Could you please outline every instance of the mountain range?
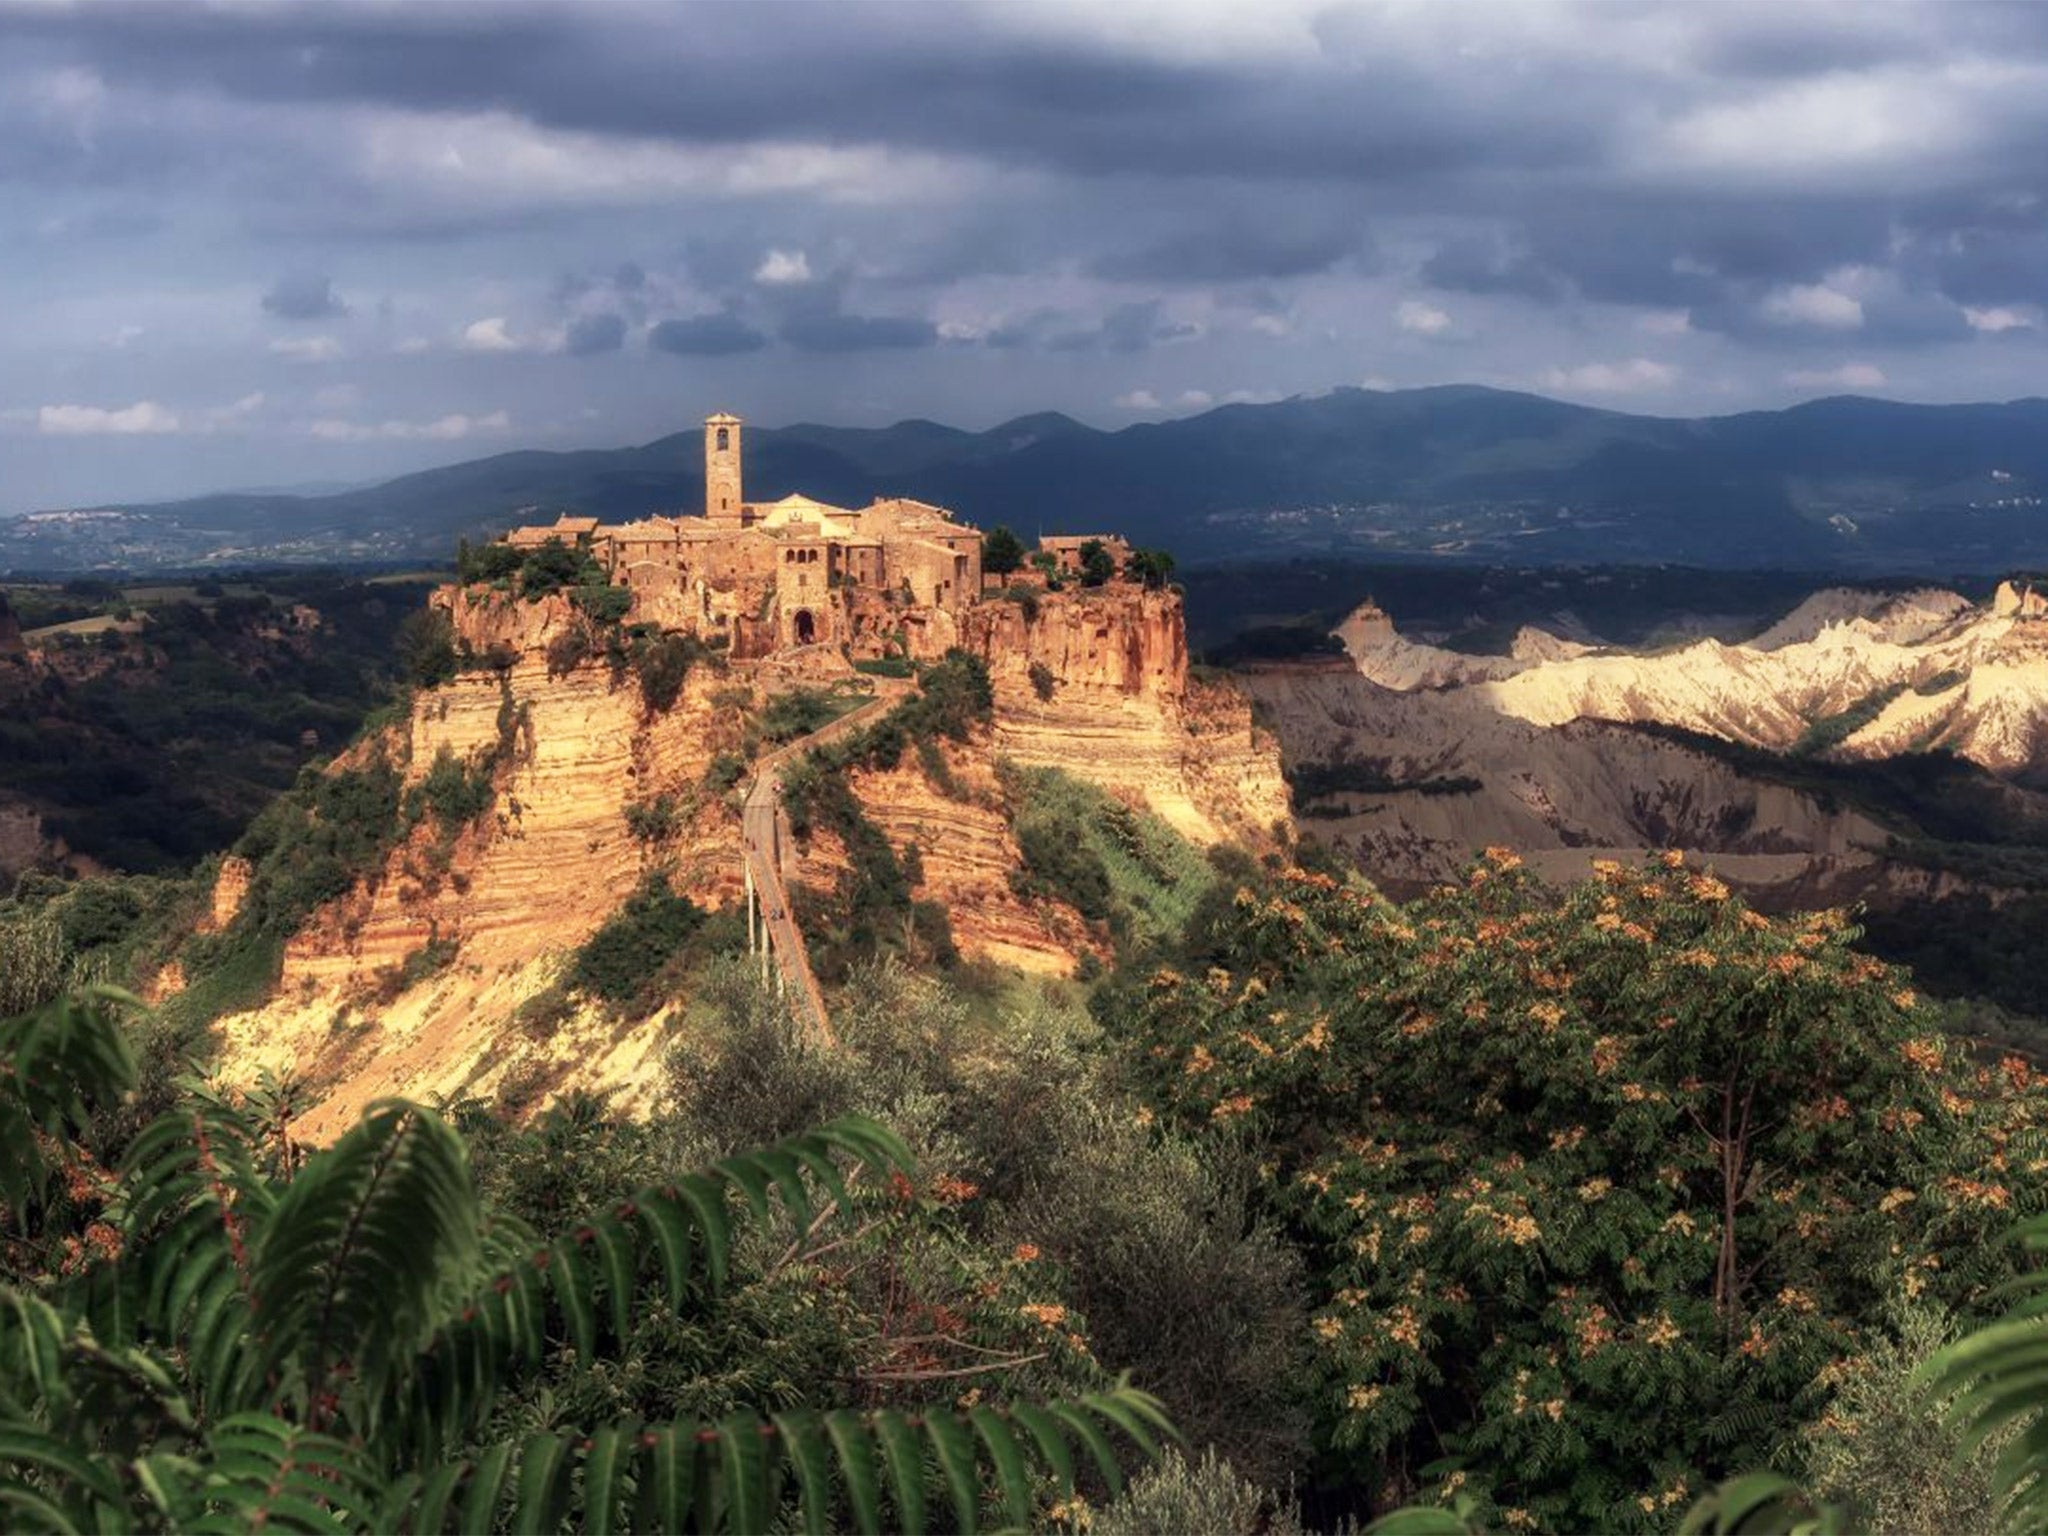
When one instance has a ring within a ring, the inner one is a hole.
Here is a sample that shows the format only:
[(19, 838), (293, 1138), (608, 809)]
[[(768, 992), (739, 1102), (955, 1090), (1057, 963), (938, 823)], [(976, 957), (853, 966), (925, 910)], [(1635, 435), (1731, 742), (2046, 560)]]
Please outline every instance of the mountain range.
[[(1631, 415), (1473, 385), (1397, 391), (1343, 390), (1103, 432), (1054, 412), (1028, 416), (976, 433), (917, 419), (874, 430), (808, 425), (748, 429), (747, 490), (757, 500), (797, 491), (839, 502), (897, 493), (942, 503), (983, 527), (1006, 523), (1021, 533), (1104, 531), (1173, 550), (1185, 563), (1340, 553), (1546, 563), (1665, 561), (1714, 566), (1946, 573), (2001, 571), (2048, 558), (2048, 399), (1937, 407), (1840, 396), (1780, 410), (1691, 419)], [(569, 509), (611, 520), (697, 508), (702, 492), (700, 436), (694, 427), (633, 448), (508, 452), (330, 495), (232, 493), (171, 502), (42, 512), (0, 522), (0, 572), (163, 568), (276, 562), (441, 560), (458, 537), (493, 533), (518, 520)]]

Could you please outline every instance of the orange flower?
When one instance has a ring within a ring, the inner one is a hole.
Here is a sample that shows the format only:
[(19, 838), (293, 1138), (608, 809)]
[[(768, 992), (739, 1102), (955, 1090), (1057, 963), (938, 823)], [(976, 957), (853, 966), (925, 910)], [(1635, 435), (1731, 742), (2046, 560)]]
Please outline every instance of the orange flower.
[(1017, 1244), (1013, 1252), (1013, 1258), (1019, 1263), (1028, 1263), (1037, 1260), (1040, 1256), (1041, 1250), (1034, 1244), (1026, 1242)]

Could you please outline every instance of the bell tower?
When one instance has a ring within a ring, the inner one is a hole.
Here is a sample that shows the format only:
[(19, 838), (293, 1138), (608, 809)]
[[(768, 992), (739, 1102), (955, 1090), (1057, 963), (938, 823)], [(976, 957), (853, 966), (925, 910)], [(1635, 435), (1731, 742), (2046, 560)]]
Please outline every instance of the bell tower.
[(737, 527), (743, 521), (741, 419), (729, 413), (720, 413), (707, 417), (705, 424), (705, 517), (715, 524)]

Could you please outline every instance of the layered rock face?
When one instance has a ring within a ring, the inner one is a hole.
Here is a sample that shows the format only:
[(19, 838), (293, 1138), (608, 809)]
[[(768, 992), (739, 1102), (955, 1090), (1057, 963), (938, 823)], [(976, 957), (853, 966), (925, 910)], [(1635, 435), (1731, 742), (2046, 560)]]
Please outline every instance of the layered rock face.
[(1758, 637), (1738, 646), (1708, 639), (1660, 655), (1588, 649), (1523, 632), (1511, 657), (1474, 657), (1410, 643), (1370, 604), (1353, 614), (1338, 630), (1360, 675), (1396, 691), (1445, 690), (1441, 711), (1468, 717), (1506, 716), (1542, 727), (1591, 720), (1672, 725), (1771, 751), (1788, 751), (1818, 722), (1861, 708), (1883, 711), (1828, 749), (1842, 758), (1872, 759), (1932, 748), (1951, 750), (1998, 774), (2048, 766), (2048, 632), (2038, 598), (2007, 585), (1982, 609), (1955, 593), (1931, 589), (1895, 594), (1832, 589), (1816, 593)]
[(1195, 682), (1189, 678), (1182, 601), (1176, 593), (1121, 586), (1043, 594), (1034, 611), (1009, 600), (985, 602), (965, 614), (961, 643), (986, 661), (996, 693), (995, 751), (1021, 765), (1063, 767), (1151, 810), (1185, 836), (1207, 844), (1232, 837), (1263, 844), (1287, 815), (1286, 791), (1273, 742), (1253, 727), (1247, 701), (1228, 686)]
[[(600, 659), (550, 675), (549, 646), (581, 619), (564, 598), (528, 603), (452, 588), (436, 596), (464, 646), (495, 664), (418, 695), (406, 720), (351, 750), (350, 763), (382, 751), (416, 785), (443, 755), (461, 764), (495, 760), (493, 806), (453, 836), (427, 819), (392, 853), (380, 877), (325, 908), (287, 946), (283, 984), (271, 1004), (221, 1024), (229, 1072), (297, 1069), (325, 1095), (302, 1128), (313, 1137), (334, 1134), (381, 1094), (495, 1093), (512, 1084), (615, 1090), (624, 1109), (647, 1105), (659, 1090), (659, 1061), (681, 1007), (627, 1027), (588, 1007), (536, 1036), (513, 1019), (655, 865), (669, 869), (676, 888), (707, 909), (737, 904), (742, 890), (739, 821), (732, 804), (703, 785), (712, 757), (742, 748), (747, 710), (777, 688), (846, 674), (844, 660), (788, 653), (761, 664), (693, 668), (673, 708), (651, 713), (630, 670), (617, 679)], [(1033, 618), (1014, 602), (985, 602), (964, 612), (954, 633), (925, 636), (918, 650), (962, 643), (987, 660), (995, 688), (994, 724), (983, 740), (944, 748), (952, 789), (942, 793), (909, 753), (895, 770), (856, 772), (854, 794), (901, 854), (914, 846), (923, 876), (915, 897), (945, 904), (962, 954), (1036, 972), (1065, 974), (1094, 942), (1076, 915), (1057, 903), (1019, 899), (1009, 879), (1020, 863), (995, 767), (998, 758), (1062, 768), (1158, 814), (1194, 839), (1269, 838), (1287, 806), (1274, 743), (1252, 727), (1249, 702), (1226, 686), (1190, 682), (1179, 597), (1120, 586), (1096, 592), (1045, 594)], [(844, 866), (842, 850), (821, 834), (791, 870), (797, 883), (827, 888)], [(667, 795), (677, 810), (676, 828), (653, 845), (633, 836), (627, 808)], [(240, 894), (224, 881), (215, 901), (225, 922)]]
[[(316, 1136), (347, 1123), (365, 1102), (381, 1094), (495, 1090), (514, 1071), (574, 1062), (573, 1081), (587, 1087), (646, 1088), (644, 1068), (663, 1032), (657, 1025), (622, 1031), (590, 1016), (551, 1040), (529, 1041), (508, 1021), (517, 1007), (552, 981), (560, 956), (585, 941), (636, 885), (652, 857), (674, 862), (677, 886), (707, 908), (735, 901), (740, 883), (735, 815), (701, 786), (712, 754), (738, 746), (741, 717), (724, 695), (734, 684), (705, 668), (693, 670), (672, 710), (650, 715), (630, 673), (617, 682), (600, 662), (551, 678), (545, 645), (575, 618), (564, 601), (531, 604), (454, 606), (460, 636), (481, 651), (501, 645), (514, 657), (503, 674), (468, 674), (418, 696), (408, 719), (351, 754), (385, 751), (416, 784), (444, 750), (461, 763), (499, 752), (493, 807), (450, 840), (428, 820), (391, 856), (380, 880), (325, 908), (287, 945), (283, 982), (272, 1004), (222, 1024), (231, 1065), (305, 1071), (332, 1091), (306, 1126)], [(632, 836), (625, 808), (663, 794), (682, 808), (681, 828), (656, 851)], [(431, 944), (451, 949), (453, 958), (419, 985), (397, 988), (404, 965)]]
[(1399, 892), (1449, 878), (1473, 851), (1490, 843), (1516, 847), (1534, 866), (1561, 876), (1582, 876), (1589, 861), (1673, 845), (1699, 852), (1758, 899), (1794, 906), (1925, 891), (1931, 877), (1883, 858), (1888, 831), (1865, 817), (1780, 785), (1749, 779), (1716, 757), (1624, 727), (1663, 724), (1774, 752), (1818, 749), (1824, 756), (1866, 760), (1943, 747), (2001, 774), (2048, 767), (2048, 623), (2027, 616), (2026, 594), (2009, 588), (1983, 608), (1952, 592), (1822, 590), (1745, 645), (1705, 640), (1654, 655), (1593, 648), (1524, 630), (1509, 657), (1472, 657), (1410, 643), (1370, 604), (1339, 627), (1351, 665), (1274, 667), (1244, 679), (1293, 763), (1347, 764), (1354, 780), (1387, 788), (1326, 795), (1303, 825), (1355, 857), (1372, 876)]

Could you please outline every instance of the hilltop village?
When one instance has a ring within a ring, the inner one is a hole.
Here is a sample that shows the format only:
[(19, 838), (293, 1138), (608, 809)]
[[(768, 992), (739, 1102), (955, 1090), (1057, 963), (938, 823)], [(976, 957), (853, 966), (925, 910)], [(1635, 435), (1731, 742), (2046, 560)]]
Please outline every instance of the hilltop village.
[[(705, 501), (701, 515), (657, 515), (617, 525), (565, 515), (552, 524), (517, 527), (503, 541), (513, 550), (531, 552), (554, 542), (590, 553), (613, 584), (631, 593), (630, 619), (724, 645), (736, 660), (821, 645), (858, 657), (899, 652), (926, 656), (952, 642), (960, 615), (981, 597), (986, 580), (1011, 573), (984, 570), (984, 533), (941, 507), (901, 497), (877, 498), (861, 509), (841, 507), (795, 493), (771, 502), (749, 502), (742, 487), (743, 421), (721, 412), (704, 423)], [(1127, 568), (1133, 551), (1114, 535), (1072, 535), (1042, 539), (1028, 571), (1051, 577), (1080, 573), (1087, 553), (1112, 574)]]

